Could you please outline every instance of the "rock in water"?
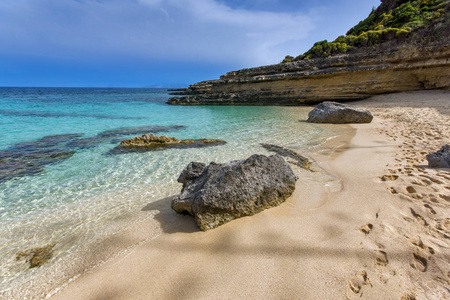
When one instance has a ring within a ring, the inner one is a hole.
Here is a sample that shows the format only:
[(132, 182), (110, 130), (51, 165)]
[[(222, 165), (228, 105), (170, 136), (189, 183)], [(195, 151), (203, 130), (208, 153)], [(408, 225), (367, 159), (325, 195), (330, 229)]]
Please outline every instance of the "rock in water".
[(44, 247), (29, 249), (29, 250), (18, 253), (15, 260), (19, 260), (23, 258), (29, 263), (29, 268), (32, 268), (39, 267), (46, 263), (52, 258), (54, 249), (53, 249), (56, 244), (51, 244)]
[(123, 140), (118, 147), (116, 147), (110, 151), (110, 154), (117, 154), (135, 152), (141, 152), (152, 151), (170, 148), (195, 148), (224, 145), (226, 143), (224, 140), (216, 139), (205, 139), (207, 138), (192, 140), (194, 139), (185, 139), (181, 140), (174, 137), (162, 136), (157, 136), (152, 133), (150, 133), (127, 140)]
[(156, 136), (155, 134), (151, 133), (149, 134), (145, 134), (140, 137), (137, 137), (129, 140), (125, 140), (121, 142), (121, 146), (136, 146), (147, 147), (158, 146), (169, 145), (180, 144), (181, 140), (178, 139), (173, 137), (161, 136)]
[(293, 192), (298, 178), (280, 155), (269, 156), (259, 155), (254, 155), (247, 159), (223, 164), (212, 163), (208, 165), (196, 162), (192, 162), (186, 167), (178, 178), (178, 182), (183, 183), (182, 193), (172, 199), (172, 209), (179, 213), (188, 213), (194, 216), (199, 227), (204, 231), (217, 227), (234, 219), (241, 217), (253, 215), (265, 209), (279, 205), (287, 199)]
[(427, 155), (426, 158), (430, 167), (441, 168), (450, 168), (450, 145), (446, 144), (439, 151)]
[(373, 118), (372, 114), (368, 111), (363, 109), (352, 107), (341, 103), (333, 102), (326, 101), (316, 106), (309, 114), (308, 122), (319, 123), (345, 124), (352, 123), (370, 123)]
[(269, 151), (274, 152), (288, 159), (287, 161), (296, 165), (304, 169), (314, 172), (314, 171), (311, 167), (311, 163), (308, 158), (304, 157), (301, 155), (291, 150), (284, 148), (280, 146), (269, 144), (261, 143), (260, 145), (264, 148)]

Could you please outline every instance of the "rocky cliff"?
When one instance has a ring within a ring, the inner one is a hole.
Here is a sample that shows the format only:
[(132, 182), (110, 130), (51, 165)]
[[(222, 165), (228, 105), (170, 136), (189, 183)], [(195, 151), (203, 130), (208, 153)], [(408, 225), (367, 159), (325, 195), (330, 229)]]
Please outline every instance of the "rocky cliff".
[[(168, 99), (168, 104), (190, 105), (294, 105), (332, 100), (348, 100), (363, 99), (377, 94), (429, 89), (450, 89), (450, 45), (448, 11), (450, 6), (448, 0), (424, 1), (412, 1), (384, 0), (378, 9), (372, 11), (368, 18), (350, 30), (346, 36), (342, 36), (330, 43), (326, 41), (318, 42), (308, 52), (295, 58), (290, 57), (279, 64), (259, 67), (230, 72), (215, 80), (205, 81), (193, 84), (188, 88), (172, 94), (182, 96)], [(427, 19), (422, 16), (432, 16)], [(397, 26), (393, 29), (390, 24)]]
[(431, 48), (424, 48), (406, 47), (389, 51), (376, 51), (369, 53), (343, 54), (329, 57), (297, 61), (230, 72), (224, 75), (220, 79), (195, 83), (183, 92), (184, 97), (173, 97), (168, 100), (168, 104), (189, 105), (209, 104), (218, 105), (293, 105), (318, 102), (329, 100), (346, 100), (363, 99), (377, 94), (429, 89), (450, 89), (450, 45)]

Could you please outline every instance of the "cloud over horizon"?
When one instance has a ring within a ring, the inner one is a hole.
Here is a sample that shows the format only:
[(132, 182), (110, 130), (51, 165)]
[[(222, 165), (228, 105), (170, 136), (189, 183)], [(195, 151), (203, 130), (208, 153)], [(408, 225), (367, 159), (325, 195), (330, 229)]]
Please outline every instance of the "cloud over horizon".
[[(335, 1), (327, 0), (314, 2), (298, 0), (77, 0), (1, 0), (0, 5), (0, 38), (2, 42), (0, 49), (0, 67), (13, 65), (16, 61), (26, 69), (26, 62), (30, 61), (43, 68), (46, 63), (59, 66), (54, 70), (68, 69), (74, 65), (96, 67), (99, 75), (103, 65), (142, 65), (160, 68), (162, 64), (183, 64), (191, 66), (197, 64), (208, 68), (215, 65), (223, 67), (248, 67), (279, 62), (286, 54), (297, 55), (311, 46), (312, 41), (336, 37), (338, 31), (349, 22), (355, 22), (342, 17), (338, 10), (345, 12), (344, 16), (354, 17), (358, 11), (361, 16), (367, 16), (369, 9), (361, 14), (361, 8), (369, 6), (365, 2), (376, 3), (380, 0), (341, 0)], [(5, 77), (12, 76), (12, 71), (4, 75), (0, 74), (0, 85), (6, 85)]]
[(206, 61), (234, 61), (258, 64), (277, 59), (286, 51), (278, 47), (283, 43), (302, 40), (314, 27), (314, 22), (312, 17), (302, 13), (251, 11), (243, 9), (235, 9), (214, 0), (142, 0), (134, 1), (112, 0), (108, 1), (92, 0), (43, 0), (39, 1), (25, 0), (3, 0), (0, 6), (0, 16), (1, 20), (0, 37), (6, 46), (3, 50), (30, 56), (47, 56), (74, 59), (90, 56), (105, 58), (105, 56), (137, 56), (144, 59)]

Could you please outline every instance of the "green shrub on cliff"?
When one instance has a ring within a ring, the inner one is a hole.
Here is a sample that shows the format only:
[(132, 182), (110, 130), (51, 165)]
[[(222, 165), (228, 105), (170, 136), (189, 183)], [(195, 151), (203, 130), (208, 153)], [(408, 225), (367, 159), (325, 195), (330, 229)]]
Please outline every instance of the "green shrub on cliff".
[(330, 43), (326, 40), (318, 42), (316, 42), (312, 48), (302, 55), (307, 59), (314, 57), (326, 57), (331, 55), (335, 55), (341, 53), (346, 53), (349, 48), (349, 47), (346, 40), (334, 40), (336, 41)]
[(396, 1), (397, 6), (388, 11), (385, 11), (385, 6), (381, 5), (378, 9), (374, 10), (370, 13), (369, 17), (362, 21), (347, 32), (347, 35), (353, 35), (357, 36), (367, 31), (373, 30), (377, 30), (377, 27), (381, 25), (385, 28), (410, 29), (426, 26), (431, 22), (438, 21), (444, 19), (446, 10), (448, 12), (449, 4), (449, 0), (417, 0), (415, 1)]
[(383, 43), (392, 40), (402, 41), (406, 39), (418, 29), (431, 27), (438, 23), (449, 22), (450, 14), (450, 0), (418, 0), (414, 1), (396, 0), (381, 0), (382, 4), (377, 9), (373, 9), (367, 18), (359, 23), (348, 31), (346, 36), (339, 36), (333, 43), (326, 40), (315, 43), (313, 47), (302, 55), (296, 57), (288, 56), (282, 62), (289, 62), (299, 60), (322, 57), (326, 57), (348, 52), (356, 48), (371, 46)]
[(288, 55), (283, 59), (282, 63), (292, 62), (295, 58), (289, 55)]

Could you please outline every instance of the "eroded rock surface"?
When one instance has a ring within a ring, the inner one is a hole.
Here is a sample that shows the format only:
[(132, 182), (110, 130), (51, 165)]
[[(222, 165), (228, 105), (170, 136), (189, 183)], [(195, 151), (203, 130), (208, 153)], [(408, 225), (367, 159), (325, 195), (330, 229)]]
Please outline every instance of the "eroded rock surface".
[(328, 101), (320, 104), (315, 107), (309, 114), (308, 122), (317, 123), (347, 124), (354, 123), (369, 123), (373, 120), (373, 116), (370, 112), (366, 110), (335, 102), (328, 102)]
[(191, 139), (187, 139), (181, 140), (173, 137), (163, 136), (158, 136), (152, 133), (130, 139), (122, 141), (118, 147), (114, 148), (111, 152), (112, 154), (116, 154), (132, 152), (143, 152), (155, 150), (159, 150), (163, 149), (176, 147), (177, 148), (189, 148), (213, 146), (222, 145), (226, 143), (224, 140), (216, 139), (199, 139), (195, 140)]
[(448, 71), (450, 66), (450, 44), (430, 45), (420, 47), (409, 45), (396, 46), (384, 45), (362, 50), (358, 53), (341, 54), (325, 58), (318, 58), (258, 67), (229, 72), (216, 80), (203, 81), (191, 85), (186, 89), (178, 91), (172, 94), (184, 96), (170, 98), (167, 103), (178, 105), (294, 105), (332, 101), (364, 99), (379, 94), (430, 89), (450, 89), (450, 76)]
[(194, 216), (199, 227), (203, 230), (212, 229), (237, 218), (253, 215), (265, 209), (279, 205), (287, 199), (293, 192), (298, 178), (280, 155), (269, 156), (259, 155), (254, 155), (247, 159), (222, 164), (212, 163), (207, 166), (202, 163), (192, 162), (186, 167), (178, 178), (178, 182), (183, 183), (182, 193), (172, 199), (172, 208), (178, 213), (188, 213)]

